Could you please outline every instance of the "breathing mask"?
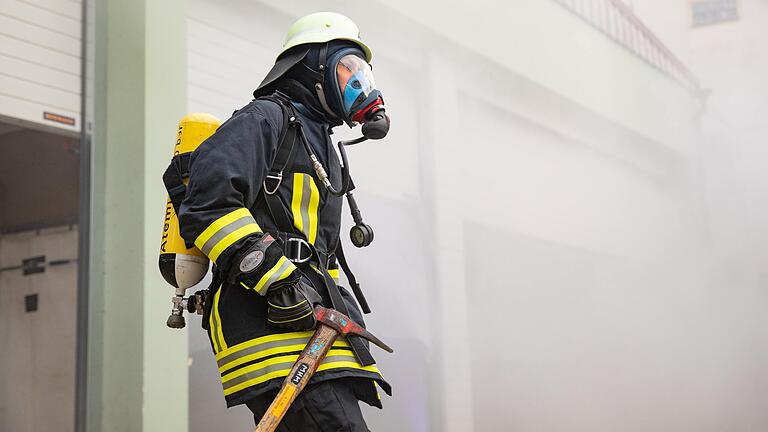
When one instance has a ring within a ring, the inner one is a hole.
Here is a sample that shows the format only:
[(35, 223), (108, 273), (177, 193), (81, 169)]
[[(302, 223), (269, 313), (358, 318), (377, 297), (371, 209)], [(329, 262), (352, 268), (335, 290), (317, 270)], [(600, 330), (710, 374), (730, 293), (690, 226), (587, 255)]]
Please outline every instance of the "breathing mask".
[[(381, 139), (389, 132), (390, 120), (386, 114), (383, 99), (380, 92), (376, 87), (371, 66), (364, 60), (362, 51), (357, 48), (348, 47), (335, 52), (323, 68), (325, 72), (322, 83), (316, 83), (316, 90), (321, 103), (327, 112), (342, 120), (352, 128), (359, 123), (363, 125), (362, 130), (364, 137), (371, 139)], [(322, 61), (322, 52), (320, 56)]]

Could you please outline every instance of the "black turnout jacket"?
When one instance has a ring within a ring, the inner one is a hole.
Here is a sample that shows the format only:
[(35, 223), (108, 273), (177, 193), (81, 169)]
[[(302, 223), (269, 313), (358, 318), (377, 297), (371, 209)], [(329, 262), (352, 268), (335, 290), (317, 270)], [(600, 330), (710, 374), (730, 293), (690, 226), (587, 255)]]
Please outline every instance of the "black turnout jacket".
[[(307, 151), (299, 142), (295, 145), (293, 159), (286, 168), (275, 193), (292, 222), (292, 236), (299, 236), (314, 246), (320, 256), (327, 256), (329, 261), (322, 266), (314, 259), (300, 265), (283, 258), (260, 282), (257, 292), (226, 281), (233, 256), (242, 247), (267, 232), (277, 237), (281, 232), (264, 199), (264, 183), (274, 159), (285, 123), (282, 107), (273, 99), (257, 99), (237, 111), (191, 155), (188, 190), (179, 210), (180, 232), (187, 243), (197, 245), (214, 263), (214, 282), (204, 319), (221, 376), (227, 406), (241, 404), (257, 395), (279, 388), (313, 332), (285, 332), (267, 324), (266, 316), (267, 308), (266, 299), (258, 292), (298, 270), (311, 281), (317, 280), (317, 272), (327, 271), (332, 278), (338, 279), (338, 270), (333, 253), (339, 240), (342, 199), (328, 193), (315, 175)], [(374, 381), (388, 393), (390, 389), (375, 365), (363, 367), (356, 359), (345, 339), (339, 338), (310, 382), (357, 376), (355, 392), (359, 399), (375, 406), (381, 406)], [(292, 103), (307, 139), (337, 189), (342, 181), (340, 165), (330, 137), (332, 126), (302, 106)], [(351, 317), (362, 325), (363, 319), (354, 299), (346, 289), (339, 287)], [(323, 298), (324, 307), (332, 307), (327, 290), (312, 283)]]

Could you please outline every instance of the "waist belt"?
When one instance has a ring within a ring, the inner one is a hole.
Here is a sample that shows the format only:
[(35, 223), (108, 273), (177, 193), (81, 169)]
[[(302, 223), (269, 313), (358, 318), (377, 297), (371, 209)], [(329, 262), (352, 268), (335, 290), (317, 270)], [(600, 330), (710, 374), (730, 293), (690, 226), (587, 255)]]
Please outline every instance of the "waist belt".
[(281, 246), (285, 257), (295, 264), (304, 264), (315, 260), (319, 263), (321, 256), (317, 249), (302, 237), (288, 233), (278, 232), (273, 235)]

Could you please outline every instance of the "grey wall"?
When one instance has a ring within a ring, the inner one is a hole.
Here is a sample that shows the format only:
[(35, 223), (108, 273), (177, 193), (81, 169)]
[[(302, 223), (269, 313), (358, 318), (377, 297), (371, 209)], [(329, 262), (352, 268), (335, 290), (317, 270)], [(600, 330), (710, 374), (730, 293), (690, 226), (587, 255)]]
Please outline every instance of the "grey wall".
[[(22, 259), (45, 254), (48, 264), (45, 272), (24, 276), (21, 270), (0, 271), (0, 346), (4, 347), (0, 353), (0, 431), (33, 432), (48, 430), (72, 431), (74, 427), (75, 359), (77, 287), (77, 261), (51, 266), (50, 261), (77, 259), (77, 229), (62, 227), (0, 236), (0, 267), (20, 266)], [(38, 311), (25, 312), (25, 295), (38, 295)]]

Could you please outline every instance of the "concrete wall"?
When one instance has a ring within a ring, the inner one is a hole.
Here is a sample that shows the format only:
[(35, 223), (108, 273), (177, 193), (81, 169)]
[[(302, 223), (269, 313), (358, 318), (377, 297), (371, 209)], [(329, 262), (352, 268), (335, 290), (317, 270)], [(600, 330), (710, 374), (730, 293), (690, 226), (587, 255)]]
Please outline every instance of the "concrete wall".
[[(21, 269), (0, 271), (0, 346), (4, 347), (0, 360), (0, 431), (35, 432), (49, 430), (74, 431), (75, 365), (77, 285), (77, 228), (63, 227), (0, 236), (0, 268), (19, 266), (23, 259), (38, 256), (45, 256), (44, 272), (24, 275)], [(38, 295), (38, 311), (27, 312), (25, 308), (25, 296)], [(68, 261), (57, 265), (50, 264), (59, 260)]]
[(88, 431), (156, 431), (187, 428), (187, 342), (184, 332), (166, 328), (165, 322), (169, 313), (171, 293), (159, 272), (157, 263), (166, 195), (161, 177), (171, 155), (178, 120), (183, 116), (186, 103), (186, 74), (185, 1), (136, 1), (98, 0), (93, 2), (93, 51), (91, 101), (93, 120), (91, 155), (89, 252), (88, 283), (89, 287), (88, 394)]

